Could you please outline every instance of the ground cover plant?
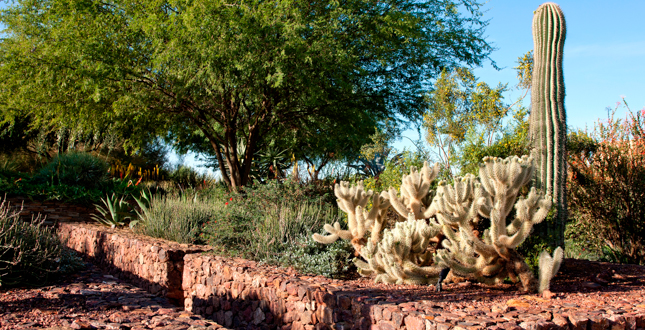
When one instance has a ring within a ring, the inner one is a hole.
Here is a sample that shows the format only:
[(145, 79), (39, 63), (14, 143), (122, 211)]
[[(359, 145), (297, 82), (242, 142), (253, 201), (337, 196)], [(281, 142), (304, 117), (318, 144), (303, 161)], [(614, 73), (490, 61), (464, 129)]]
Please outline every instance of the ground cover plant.
[(0, 203), (0, 286), (32, 286), (45, 284), (55, 277), (73, 272), (83, 267), (84, 263), (74, 252), (65, 247), (52, 228), (44, 227), (42, 218), (38, 217), (29, 222), (22, 221), (19, 216), (20, 210), (11, 210), (7, 201), (3, 199)]
[(105, 208), (93, 218), (100, 223), (113, 227), (129, 225), (135, 233), (166, 239), (182, 243), (209, 244), (214, 248), (213, 252), (221, 255), (242, 257), (253, 260), (293, 267), (304, 272), (336, 277), (344, 276), (352, 266), (350, 262), (351, 247), (343, 243), (327, 246), (312, 242), (310, 235), (317, 232), (325, 221), (344, 221), (336, 206), (330, 201), (331, 189), (318, 185), (302, 183), (289, 179), (283, 181), (275, 180), (245, 188), (239, 192), (230, 193), (225, 185), (213, 185), (203, 189), (183, 189), (165, 190), (154, 193), (147, 190), (129, 197), (136, 201), (136, 206), (124, 202), (124, 196), (107, 198)]

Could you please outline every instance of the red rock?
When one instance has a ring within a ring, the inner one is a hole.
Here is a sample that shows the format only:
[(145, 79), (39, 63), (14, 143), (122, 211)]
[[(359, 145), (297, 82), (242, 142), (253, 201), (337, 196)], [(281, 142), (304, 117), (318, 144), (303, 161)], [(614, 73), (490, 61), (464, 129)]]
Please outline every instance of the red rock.
[(392, 313), (392, 322), (397, 329), (401, 327), (403, 320), (403, 315), (401, 312), (397, 311), (396, 311)]
[(569, 316), (569, 321), (571, 322), (572, 328), (574, 330), (586, 330), (589, 323), (589, 321), (588, 317), (575, 314)]
[(406, 330), (425, 330), (425, 319), (419, 316), (415, 315), (409, 315), (404, 318), (404, 323), (406, 327)]
[(387, 307), (383, 309), (383, 320), (388, 321), (390, 321), (392, 317), (392, 309)]
[(70, 326), (72, 329), (79, 330), (85, 330), (94, 329), (94, 327), (88, 322), (84, 320), (74, 320)]
[(600, 315), (595, 315), (590, 317), (591, 325), (591, 330), (605, 330), (610, 328), (610, 320)]

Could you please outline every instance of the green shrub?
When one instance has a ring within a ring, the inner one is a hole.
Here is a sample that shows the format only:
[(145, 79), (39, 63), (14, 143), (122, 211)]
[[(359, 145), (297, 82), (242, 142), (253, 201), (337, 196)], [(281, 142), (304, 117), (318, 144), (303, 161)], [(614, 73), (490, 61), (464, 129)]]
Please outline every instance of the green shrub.
[(59, 154), (40, 170), (37, 176), (41, 181), (48, 182), (54, 185), (59, 185), (80, 186), (88, 188), (96, 188), (107, 179), (109, 166), (104, 160), (88, 153), (76, 152), (70, 152), (63, 154)]
[(19, 212), (11, 211), (7, 202), (3, 200), (0, 204), (0, 285), (5, 286), (32, 285), (41, 285), (46, 283), (56, 274), (66, 274), (80, 269), (83, 265), (82, 260), (71, 251), (67, 249), (52, 229), (43, 226), (43, 219), (37, 218), (30, 223), (22, 221), (19, 217)]
[(149, 202), (149, 206), (139, 213), (140, 217), (136, 225), (133, 227), (135, 232), (153, 237), (165, 239), (181, 243), (204, 243), (200, 239), (200, 229), (207, 221), (215, 216), (216, 210), (208, 200), (204, 200), (196, 194), (184, 194), (170, 194), (166, 196), (158, 195), (152, 196)]
[(228, 255), (242, 256), (250, 259), (271, 262), (276, 262), (279, 258), (281, 253), (296, 242), (300, 236), (312, 233), (325, 223), (339, 221), (340, 217), (336, 206), (327, 201), (330, 197), (328, 193), (318, 187), (301, 185), (288, 181), (281, 183), (274, 180), (266, 184), (254, 186), (246, 189), (243, 193), (231, 195), (225, 200), (214, 201), (213, 207), (217, 209), (216, 215), (204, 228), (203, 238), (219, 251)]
[(310, 235), (306, 235), (299, 238), (282, 253), (278, 261), (283, 266), (290, 266), (302, 273), (309, 274), (321, 275), (332, 278), (340, 278), (345, 277), (348, 273), (353, 272), (352, 267), (354, 267), (352, 261), (353, 247), (349, 241), (345, 240), (338, 240), (331, 244), (323, 244), (315, 242)]

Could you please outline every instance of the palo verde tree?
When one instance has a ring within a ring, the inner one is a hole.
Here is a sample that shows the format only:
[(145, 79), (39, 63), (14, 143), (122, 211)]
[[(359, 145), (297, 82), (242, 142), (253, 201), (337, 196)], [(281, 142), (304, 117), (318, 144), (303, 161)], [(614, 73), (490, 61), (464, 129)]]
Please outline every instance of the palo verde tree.
[(17, 0), (1, 13), (0, 20), (5, 27), (0, 47), (0, 105), (3, 112), (27, 112), (43, 123), (63, 120), (86, 126), (107, 125), (121, 131), (131, 145), (159, 136), (184, 137), (178, 144), (200, 139), (209, 145), (227, 184), (233, 189), (248, 184), (254, 154), (267, 134), (278, 136), (298, 129), (305, 130), (321, 119), (358, 121), (367, 115), (377, 122), (387, 118), (416, 119), (421, 112), (423, 91), (428, 88), (428, 82), (442, 70), (460, 66), (477, 66), (487, 59), (491, 48), (482, 37), (486, 22), (481, 19), (480, 4), (472, 0), (436, 1), (391, 0), (379, 1), (350, 0), (342, 2), (330, 1), (180, 0)]
[(511, 108), (503, 103), (503, 93), (507, 89), (506, 85), (500, 84), (496, 87), (491, 87), (484, 82), (478, 82), (476, 78), (468, 68), (458, 68), (452, 71), (444, 70), (437, 80), (432, 91), (426, 95), (426, 101), (427, 107), (423, 115), (426, 138), (431, 147), (437, 149), (438, 157), (452, 178), (452, 165), (459, 162), (458, 158), (459, 152), (468, 135), (474, 132), (483, 132), (482, 136), (491, 143), (495, 133), (499, 130), (502, 120)]

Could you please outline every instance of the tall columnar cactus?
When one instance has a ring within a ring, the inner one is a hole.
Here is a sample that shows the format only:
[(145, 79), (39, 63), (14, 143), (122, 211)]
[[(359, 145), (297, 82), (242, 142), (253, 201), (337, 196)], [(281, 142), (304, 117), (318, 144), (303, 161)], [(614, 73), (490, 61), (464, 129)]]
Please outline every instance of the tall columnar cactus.
[(564, 16), (559, 6), (553, 3), (544, 3), (535, 11), (533, 21), (534, 55), (534, 63), (532, 77), (532, 84), (530, 126), (530, 134), (531, 142), (534, 148), (533, 155), (536, 161), (537, 167), (534, 187), (544, 191), (552, 196), (557, 212), (553, 220), (543, 224), (537, 229), (544, 238), (548, 238), (550, 243), (555, 246), (563, 246), (564, 240), (564, 228), (567, 217), (566, 190), (566, 117), (564, 105), (565, 90), (562, 67), (563, 49), (566, 33), (566, 28)]

